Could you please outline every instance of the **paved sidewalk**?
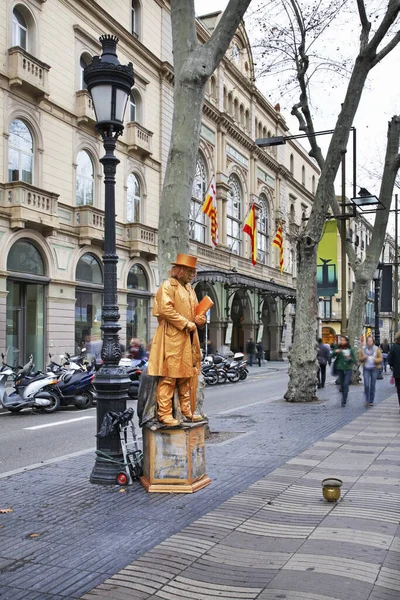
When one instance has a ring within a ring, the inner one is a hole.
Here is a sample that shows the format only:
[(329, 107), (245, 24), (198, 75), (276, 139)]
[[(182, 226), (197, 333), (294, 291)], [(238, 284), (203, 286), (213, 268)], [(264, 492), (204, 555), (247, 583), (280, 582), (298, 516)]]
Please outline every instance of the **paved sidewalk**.
[[(362, 386), (351, 388), (348, 407), (341, 409), (337, 386), (329, 385), (319, 393), (321, 402), (305, 404), (289, 404), (281, 400), (261, 402), (223, 412), (210, 419), (212, 432), (229, 433), (230, 438), (218, 443), (218, 439), (207, 445), (207, 471), (212, 480), (212, 485), (192, 495), (147, 494), (138, 482), (128, 488), (94, 486), (89, 483), (89, 477), (94, 461), (93, 455), (87, 454), (53, 462), (34, 469), (7, 476), (0, 476), (0, 509), (11, 508), (12, 512), (0, 514), (0, 600), (72, 600), (80, 597), (102, 583), (170, 537), (180, 533), (201, 518), (211, 519), (210, 526), (193, 527), (205, 537), (206, 549), (230, 532), (229, 527), (236, 529), (265, 502), (262, 479), (315, 444), (363, 415), (368, 419), (393, 412), (393, 427), (397, 428), (400, 418), (392, 402), (381, 407), (381, 401), (394, 393), (386, 377), (377, 387), (377, 406), (369, 412), (364, 407)], [(245, 507), (233, 509), (237, 519), (230, 524), (230, 515), (227, 520), (228, 529), (212, 515), (224, 502), (241, 493)], [(278, 470), (266, 489), (277, 495), (291, 484), (285, 467), (280, 482)], [(288, 468), (297, 478), (316, 465), (293, 465)], [(256, 498), (245, 500), (255, 486), (261, 486)], [(319, 503), (320, 495), (319, 481), (307, 482), (316, 488)], [(178, 568), (189, 564), (178, 554)], [(233, 577), (228, 585), (243, 586), (237, 578)], [(310, 460), (318, 460), (313, 455), (319, 446), (312, 448)], [(197, 557), (189, 550), (190, 562)], [(364, 445), (363, 452), (368, 457), (369, 448)], [(184, 592), (183, 597), (191, 600), (191, 595)], [(158, 589), (150, 586), (153, 596)], [(274, 386), (273, 380), (265, 384)], [(247, 552), (239, 554), (245, 559)], [(257, 545), (249, 549), (257, 550)]]
[[(111, 600), (217, 600), (398, 600), (400, 596), (400, 421), (397, 398), (392, 397), (302, 453), (164, 542), (84, 596), (84, 600), (106, 599)], [(321, 496), (321, 479), (335, 475), (343, 480), (342, 497), (338, 504), (326, 503)]]

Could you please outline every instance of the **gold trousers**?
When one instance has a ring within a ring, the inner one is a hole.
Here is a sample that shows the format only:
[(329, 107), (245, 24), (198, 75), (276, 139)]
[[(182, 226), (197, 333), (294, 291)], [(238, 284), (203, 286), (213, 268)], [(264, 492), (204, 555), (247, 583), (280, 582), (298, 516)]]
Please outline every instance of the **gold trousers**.
[(191, 378), (183, 378), (161, 377), (159, 380), (157, 392), (158, 413), (158, 417), (161, 421), (164, 417), (168, 416), (172, 417), (173, 404), (173, 400), (175, 389), (177, 386), (181, 411), (184, 416), (191, 417), (190, 394), (190, 386)]

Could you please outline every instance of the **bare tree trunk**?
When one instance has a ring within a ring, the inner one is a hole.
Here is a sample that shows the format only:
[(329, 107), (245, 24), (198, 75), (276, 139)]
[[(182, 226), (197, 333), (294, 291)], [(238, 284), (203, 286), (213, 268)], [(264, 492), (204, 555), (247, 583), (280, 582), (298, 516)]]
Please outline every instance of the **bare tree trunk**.
[(297, 287), (296, 308), (296, 321), (293, 347), (289, 354), (290, 365), (289, 370), (289, 382), (288, 389), (284, 397), (289, 402), (308, 402), (317, 399), (315, 393), (317, 382), (316, 339), (317, 308), (318, 304), (316, 278), (317, 248), (315, 244), (307, 246), (307, 238), (303, 237), (300, 242), (299, 249), (300, 254), (298, 278), (304, 284)]
[(202, 82), (194, 85), (189, 82), (181, 82), (175, 85), (175, 102), (171, 141), (160, 206), (158, 254), (159, 267), (161, 279), (166, 278), (169, 270), (171, 261), (175, 259), (177, 253), (189, 253), (189, 224), (190, 202), (199, 143), (202, 108), (205, 86)]

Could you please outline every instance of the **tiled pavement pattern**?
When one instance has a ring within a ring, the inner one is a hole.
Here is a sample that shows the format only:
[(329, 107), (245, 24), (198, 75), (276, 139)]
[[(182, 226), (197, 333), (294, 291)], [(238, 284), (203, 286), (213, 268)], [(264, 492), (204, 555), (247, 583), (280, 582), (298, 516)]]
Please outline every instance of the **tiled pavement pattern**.
[[(147, 494), (138, 482), (123, 492), (116, 486), (111, 488), (91, 485), (88, 480), (94, 462), (91, 454), (67, 459), (0, 480), (0, 508), (12, 507), (14, 512), (0, 516), (0, 600), (61, 600), (78, 598), (168, 538), (200, 518), (205, 520), (196, 536), (212, 546), (229, 534), (231, 529), (245, 527), (245, 518), (256, 521), (260, 530), (263, 525), (264, 535), (258, 535), (256, 539), (265, 541), (268, 524), (267, 513), (262, 512), (263, 519), (255, 518), (255, 514), (264, 504), (263, 482), (255, 483), (291, 458), (303, 461), (300, 465), (292, 464), (290, 468), (301, 474), (325, 456), (326, 448), (314, 446), (311, 453), (296, 456), (312, 445), (365, 413), (361, 386), (351, 389), (348, 407), (341, 409), (335, 385), (328, 385), (320, 395), (323, 402), (303, 405), (289, 405), (283, 401), (269, 402), (237, 410), (211, 419), (212, 431), (248, 432), (245, 438), (240, 436), (219, 444), (215, 443), (207, 447), (207, 471), (212, 480), (212, 485), (192, 495)], [(268, 484), (268, 494), (278, 495), (288, 487), (291, 481), (284, 469), (282, 480), (275, 474)], [(209, 513), (253, 483), (257, 492), (246, 493), (231, 501), (236, 510), (223, 517), (221, 511)], [(377, 402), (394, 392), (386, 377), (377, 388)], [(291, 542), (282, 537), (273, 547), (273, 552), (293, 552)], [(291, 491), (290, 504), (304, 502), (304, 489)], [(243, 587), (241, 571), (238, 566), (235, 577), (229, 576), (229, 585)], [(175, 566), (178, 573), (181, 566), (193, 562), (192, 553), (188, 563), (178, 553)], [(310, 529), (311, 525), (304, 519), (295, 526)], [(309, 489), (314, 483), (305, 479), (301, 486)], [(216, 571), (220, 572), (219, 563), (209, 559)], [(159, 575), (163, 581), (163, 571), (171, 572), (172, 567), (161, 569)], [(254, 535), (241, 530), (240, 536), (250, 535), (252, 545)], [(370, 412), (378, 415), (379, 404)], [(254, 580), (258, 577), (260, 569), (256, 569)], [(279, 526), (279, 519), (271, 522)], [(262, 573), (262, 583), (266, 575)]]
[[(400, 600), (400, 420), (397, 399), (392, 397), (297, 456), (165, 541), (84, 596), (84, 600), (387, 600)], [(336, 504), (327, 503), (322, 498), (320, 481), (327, 476), (340, 477), (344, 482), (341, 501)]]

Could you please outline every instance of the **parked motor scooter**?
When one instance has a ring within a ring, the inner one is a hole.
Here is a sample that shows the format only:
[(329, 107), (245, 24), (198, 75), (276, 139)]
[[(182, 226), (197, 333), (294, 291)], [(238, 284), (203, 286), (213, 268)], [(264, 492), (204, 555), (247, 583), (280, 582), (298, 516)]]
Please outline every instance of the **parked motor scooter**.
[(61, 406), (73, 405), (77, 408), (82, 409), (91, 408), (96, 397), (93, 383), (95, 376), (90, 370), (85, 370), (76, 369), (72, 370), (67, 369), (68, 363), (62, 364), (55, 363), (50, 354), (51, 362), (47, 368), (58, 375), (58, 381), (56, 386), (52, 389), (44, 390), (37, 396), (43, 399), (51, 399), (57, 406), (56, 410)]
[[(0, 368), (0, 400), (4, 408), (6, 408), (11, 412), (15, 413), (19, 412), (25, 408), (38, 408), (42, 409), (46, 412), (53, 412), (55, 409), (53, 404), (51, 398), (39, 398), (40, 393), (45, 389), (55, 385), (58, 381), (57, 375), (53, 373), (33, 373), (34, 369), (33, 359), (32, 354), (27, 364), (23, 367), (18, 367), (14, 369), (9, 365), (6, 364), (4, 354), (2, 354), (2, 364)], [(14, 376), (15, 391), (8, 395), (5, 390), (6, 382), (9, 376)]]

